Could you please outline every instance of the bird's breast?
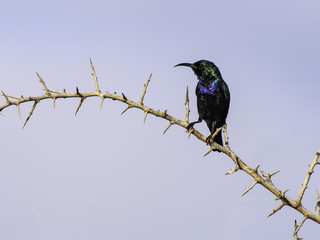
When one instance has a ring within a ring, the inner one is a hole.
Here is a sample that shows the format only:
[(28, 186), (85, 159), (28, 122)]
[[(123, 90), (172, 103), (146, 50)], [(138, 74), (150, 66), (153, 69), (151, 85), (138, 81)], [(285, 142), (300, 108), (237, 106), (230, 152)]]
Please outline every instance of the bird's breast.
[(217, 88), (217, 84), (213, 81), (213, 82), (209, 84), (204, 84), (206, 85), (199, 83), (198, 82), (197, 89), (197, 94), (202, 95), (212, 95), (216, 94), (218, 90)]

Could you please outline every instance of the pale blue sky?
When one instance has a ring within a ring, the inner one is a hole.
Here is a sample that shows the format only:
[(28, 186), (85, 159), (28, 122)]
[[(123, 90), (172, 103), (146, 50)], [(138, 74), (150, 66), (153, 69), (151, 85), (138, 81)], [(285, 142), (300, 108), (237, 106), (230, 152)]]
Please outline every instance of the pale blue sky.
[[(252, 0), (198, 1), (78, 1), (12, 1), (0, 0), (1, 53), (0, 58), (0, 89), (8, 94), (29, 96), (44, 94), (35, 73), (40, 73), (50, 89), (74, 92), (76, 86), (82, 91), (94, 91), (94, 83), (90, 73), (89, 57), (93, 60), (102, 91), (125, 93), (128, 98), (138, 100), (146, 80), (152, 71), (153, 75), (145, 100), (146, 105), (160, 110), (168, 109), (168, 113), (180, 118), (185, 116), (185, 88), (190, 86), (191, 120), (197, 119), (195, 91), (196, 79), (191, 70), (172, 67), (178, 63), (207, 59), (216, 63), (231, 91), (231, 106), (227, 121), (231, 147), (251, 168), (261, 164), (261, 169), (267, 172), (282, 171), (273, 178), (276, 186), (283, 190), (289, 189), (288, 195), (292, 198), (297, 197), (308, 167), (320, 145), (319, 114), (320, 1), (275, 0), (261, 1)], [(229, 176), (223, 175), (233, 167), (232, 161), (223, 155), (215, 153), (203, 158), (209, 147), (193, 137), (188, 139), (184, 129), (174, 126), (163, 137), (162, 133), (168, 123), (150, 115), (143, 126), (144, 113), (130, 109), (123, 117), (124, 104), (106, 100), (101, 112), (99, 99), (87, 99), (75, 118), (78, 100), (57, 100), (55, 111), (51, 101), (40, 102), (25, 129), (21, 130), (24, 121), (32, 107), (32, 103), (21, 105), (22, 121), (14, 107), (4, 110), (1, 118), (0, 217), (0, 238), (8, 240), (54, 239), (69, 240), (106, 239), (119, 240), (134, 239), (138, 240), (257, 239), (292, 239), (294, 218), (301, 221), (302, 217), (287, 207), (269, 219), (267, 215), (280, 203), (268, 192), (258, 185), (244, 197), (240, 197), (253, 180), (242, 172)], [(320, 189), (320, 170), (316, 168), (303, 202), (312, 211), (316, 203), (316, 188)], [(308, 220), (299, 233), (305, 239), (317, 239), (320, 233), (320, 226)], [(206, 135), (210, 133), (204, 123), (195, 127)]]

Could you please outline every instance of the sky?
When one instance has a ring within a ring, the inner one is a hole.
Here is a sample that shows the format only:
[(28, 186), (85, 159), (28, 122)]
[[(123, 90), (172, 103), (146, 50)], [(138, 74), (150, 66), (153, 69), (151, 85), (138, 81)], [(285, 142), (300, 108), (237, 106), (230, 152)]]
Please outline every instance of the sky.
[[(185, 115), (185, 92), (188, 85), (190, 92), (191, 121), (198, 119), (195, 94), (196, 78), (190, 69), (172, 67), (180, 62), (194, 62), (201, 59), (213, 61), (219, 68), (231, 91), (231, 104), (227, 120), (230, 147), (251, 168), (260, 164), (260, 169), (270, 173), (280, 170), (273, 178), (274, 184), (291, 198), (296, 200), (306, 175), (308, 168), (320, 146), (319, 77), (320, 47), (320, 1), (277, 0), (172, 1), (107, 1), (92, 0), (20, 1), (0, 0), (0, 27), (1, 31), (0, 58), (0, 90), (12, 95), (35, 96), (45, 94), (36, 75), (37, 71), (51, 90), (74, 92), (77, 86), (81, 92), (90, 92), (95, 90), (88, 58), (92, 58), (102, 91), (124, 93), (130, 99), (138, 101), (148, 76), (153, 73), (144, 102), (149, 107), (162, 110), (168, 109), (168, 113), (183, 120)], [(89, 239), (138, 240), (182, 239), (186, 240), (207, 239), (292, 239), (294, 220), (302, 221), (302, 215), (287, 207), (273, 216), (267, 217), (280, 203), (264, 188), (258, 186), (241, 198), (241, 194), (254, 182), (251, 177), (240, 171), (232, 175), (224, 175), (234, 166), (232, 161), (220, 152), (203, 157), (209, 147), (192, 136), (188, 139), (184, 129), (173, 125), (166, 134), (162, 134), (168, 123), (161, 119), (149, 115), (143, 125), (144, 113), (134, 108), (121, 115), (126, 106), (119, 102), (105, 100), (102, 110), (99, 109), (100, 99), (86, 99), (76, 117), (75, 113), (79, 99), (57, 99), (55, 110), (51, 100), (40, 102), (26, 127), (21, 129), (31, 109), (32, 103), (21, 104), (22, 120), (13, 106), (2, 111), (4, 117), (0, 116), (1, 147), (0, 174), (0, 238), (8, 240), (85, 240)], [(303, 205), (313, 212), (317, 200), (316, 189), (320, 190), (320, 170), (317, 165), (303, 200)], [(307, 220), (298, 235), (306, 239), (319, 239), (320, 226)], [(195, 127), (206, 136), (210, 133), (203, 122)], [(2, 96), (0, 104), (6, 103)]]

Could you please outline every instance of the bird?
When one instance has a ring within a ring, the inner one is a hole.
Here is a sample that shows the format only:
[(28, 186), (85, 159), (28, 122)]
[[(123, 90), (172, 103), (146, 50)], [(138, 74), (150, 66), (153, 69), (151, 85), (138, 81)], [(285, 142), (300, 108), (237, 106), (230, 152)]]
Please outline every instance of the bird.
[[(196, 88), (195, 93), (197, 97), (197, 108), (199, 116), (197, 121), (192, 122), (186, 127), (188, 132), (195, 124), (205, 121), (210, 131), (210, 135), (206, 139), (207, 144), (211, 144), (212, 136), (218, 128), (223, 127), (226, 123), (226, 119), (228, 114), (230, 102), (230, 94), (228, 86), (223, 79), (221, 74), (218, 68), (214, 63), (207, 60), (200, 60), (193, 63), (181, 63), (174, 66), (174, 67), (183, 66), (190, 67), (194, 73), (197, 77), (198, 81)], [(214, 137), (213, 141), (223, 146), (222, 135), (221, 131)]]

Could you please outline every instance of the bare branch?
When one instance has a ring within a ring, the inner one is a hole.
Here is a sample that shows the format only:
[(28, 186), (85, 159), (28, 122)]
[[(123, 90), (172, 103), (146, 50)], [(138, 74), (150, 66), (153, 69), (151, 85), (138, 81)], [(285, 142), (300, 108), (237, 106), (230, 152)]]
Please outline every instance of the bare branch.
[(152, 76), (152, 73), (151, 73), (146, 83), (145, 85), (144, 83), (144, 88), (142, 94), (142, 95), (139, 102), (142, 106), (143, 105), (143, 101), (146, 93), (147, 88)]
[[(96, 86), (96, 90), (93, 92), (80, 92), (78, 88), (75, 93), (67, 93), (64, 88), (63, 92), (49, 90), (47, 87), (46, 94), (38, 96), (24, 98), (23, 96), (19, 97), (3, 94), (6, 100), (6, 103), (0, 106), (0, 115), (2, 110), (12, 105), (20, 107), (20, 104), (27, 102), (34, 102), (32, 109), (23, 127), (24, 127), (29, 120), (39, 102), (46, 99), (52, 99), (55, 107), (55, 100), (61, 98), (80, 98), (80, 102), (76, 111), (76, 115), (85, 99), (89, 97), (97, 97), (101, 98), (100, 109), (103, 101), (106, 98), (125, 103), (128, 107), (121, 114), (125, 113), (128, 109), (133, 108), (139, 109), (145, 113), (144, 120), (145, 121), (147, 115), (150, 114), (170, 122), (164, 133), (173, 125), (177, 125), (185, 129), (187, 129), (189, 117), (188, 89), (186, 93), (186, 117), (183, 121), (168, 114), (166, 110), (162, 112), (159, 110), (155, 110), (144, 105), (143, 102), (152, 74), (150, 76), (144, 87), (140, 101), (135, 102), (129, 99), (123, 94), (121, 96), (109, 93), (102, 93), (100, 90), (91, 59), (90, 61), (92, 72)], [(213, 151), (218, 151), (226, 155), (235, 163), (236, 167), (230, 170), (227, 174), (231, 174), (239, 170), (241, 170), (253, 178), (254, 183), (245, 191), (244, 195), (249, 191), (258, 183), (283, 202), (283, 203), (268, 216), (272, 215), (286, 205), (299, 212), (306, 218), (314, 221), (320, 224), (320, 215), (314, 213), (302, 206), (301, 201), (302, 197), (299, 196), (297, 202), (291, 199), (283, 192), (274, 185), (271, 181), (271, 177), (280, 171), (278, 171), (271, 174), (266, 174), (261, 170), (262, 176), (258, 173), (259, 166), (254, 169), (245, 164), (229, 147), (226, 124), (223, 131), (226, 145), (222, 146), (212, 141), (210, 145), (210, 149), (206, 155)], [(318, 158), (320, 153), (320, 149), (316, 155), (316, 160), (309, 166), (309, 170), (305, 181), (301, 190), (300, 195), (303, 196), (304, 193), (314, 168), (319, 163)], [(193, 135), (201, 141), (207, 144), (206, 137), (195, 129), (191, 128), (188, 136)], [(218, 128), (212, 136), (212, 140), (217, 135), (222, 128)]]
[(318, 152), (317, 152), (315, 157), (313, 161), (309, 166), (309, 169), (306, 177), (302, 185), (301, 191), (300, 192), (296, 201), (300, 204), (306, 189), (312, 174), (314, 171), (315, 166), (320, 163), (319, 162), (318, 160), (320, 153), (320, 148)]

